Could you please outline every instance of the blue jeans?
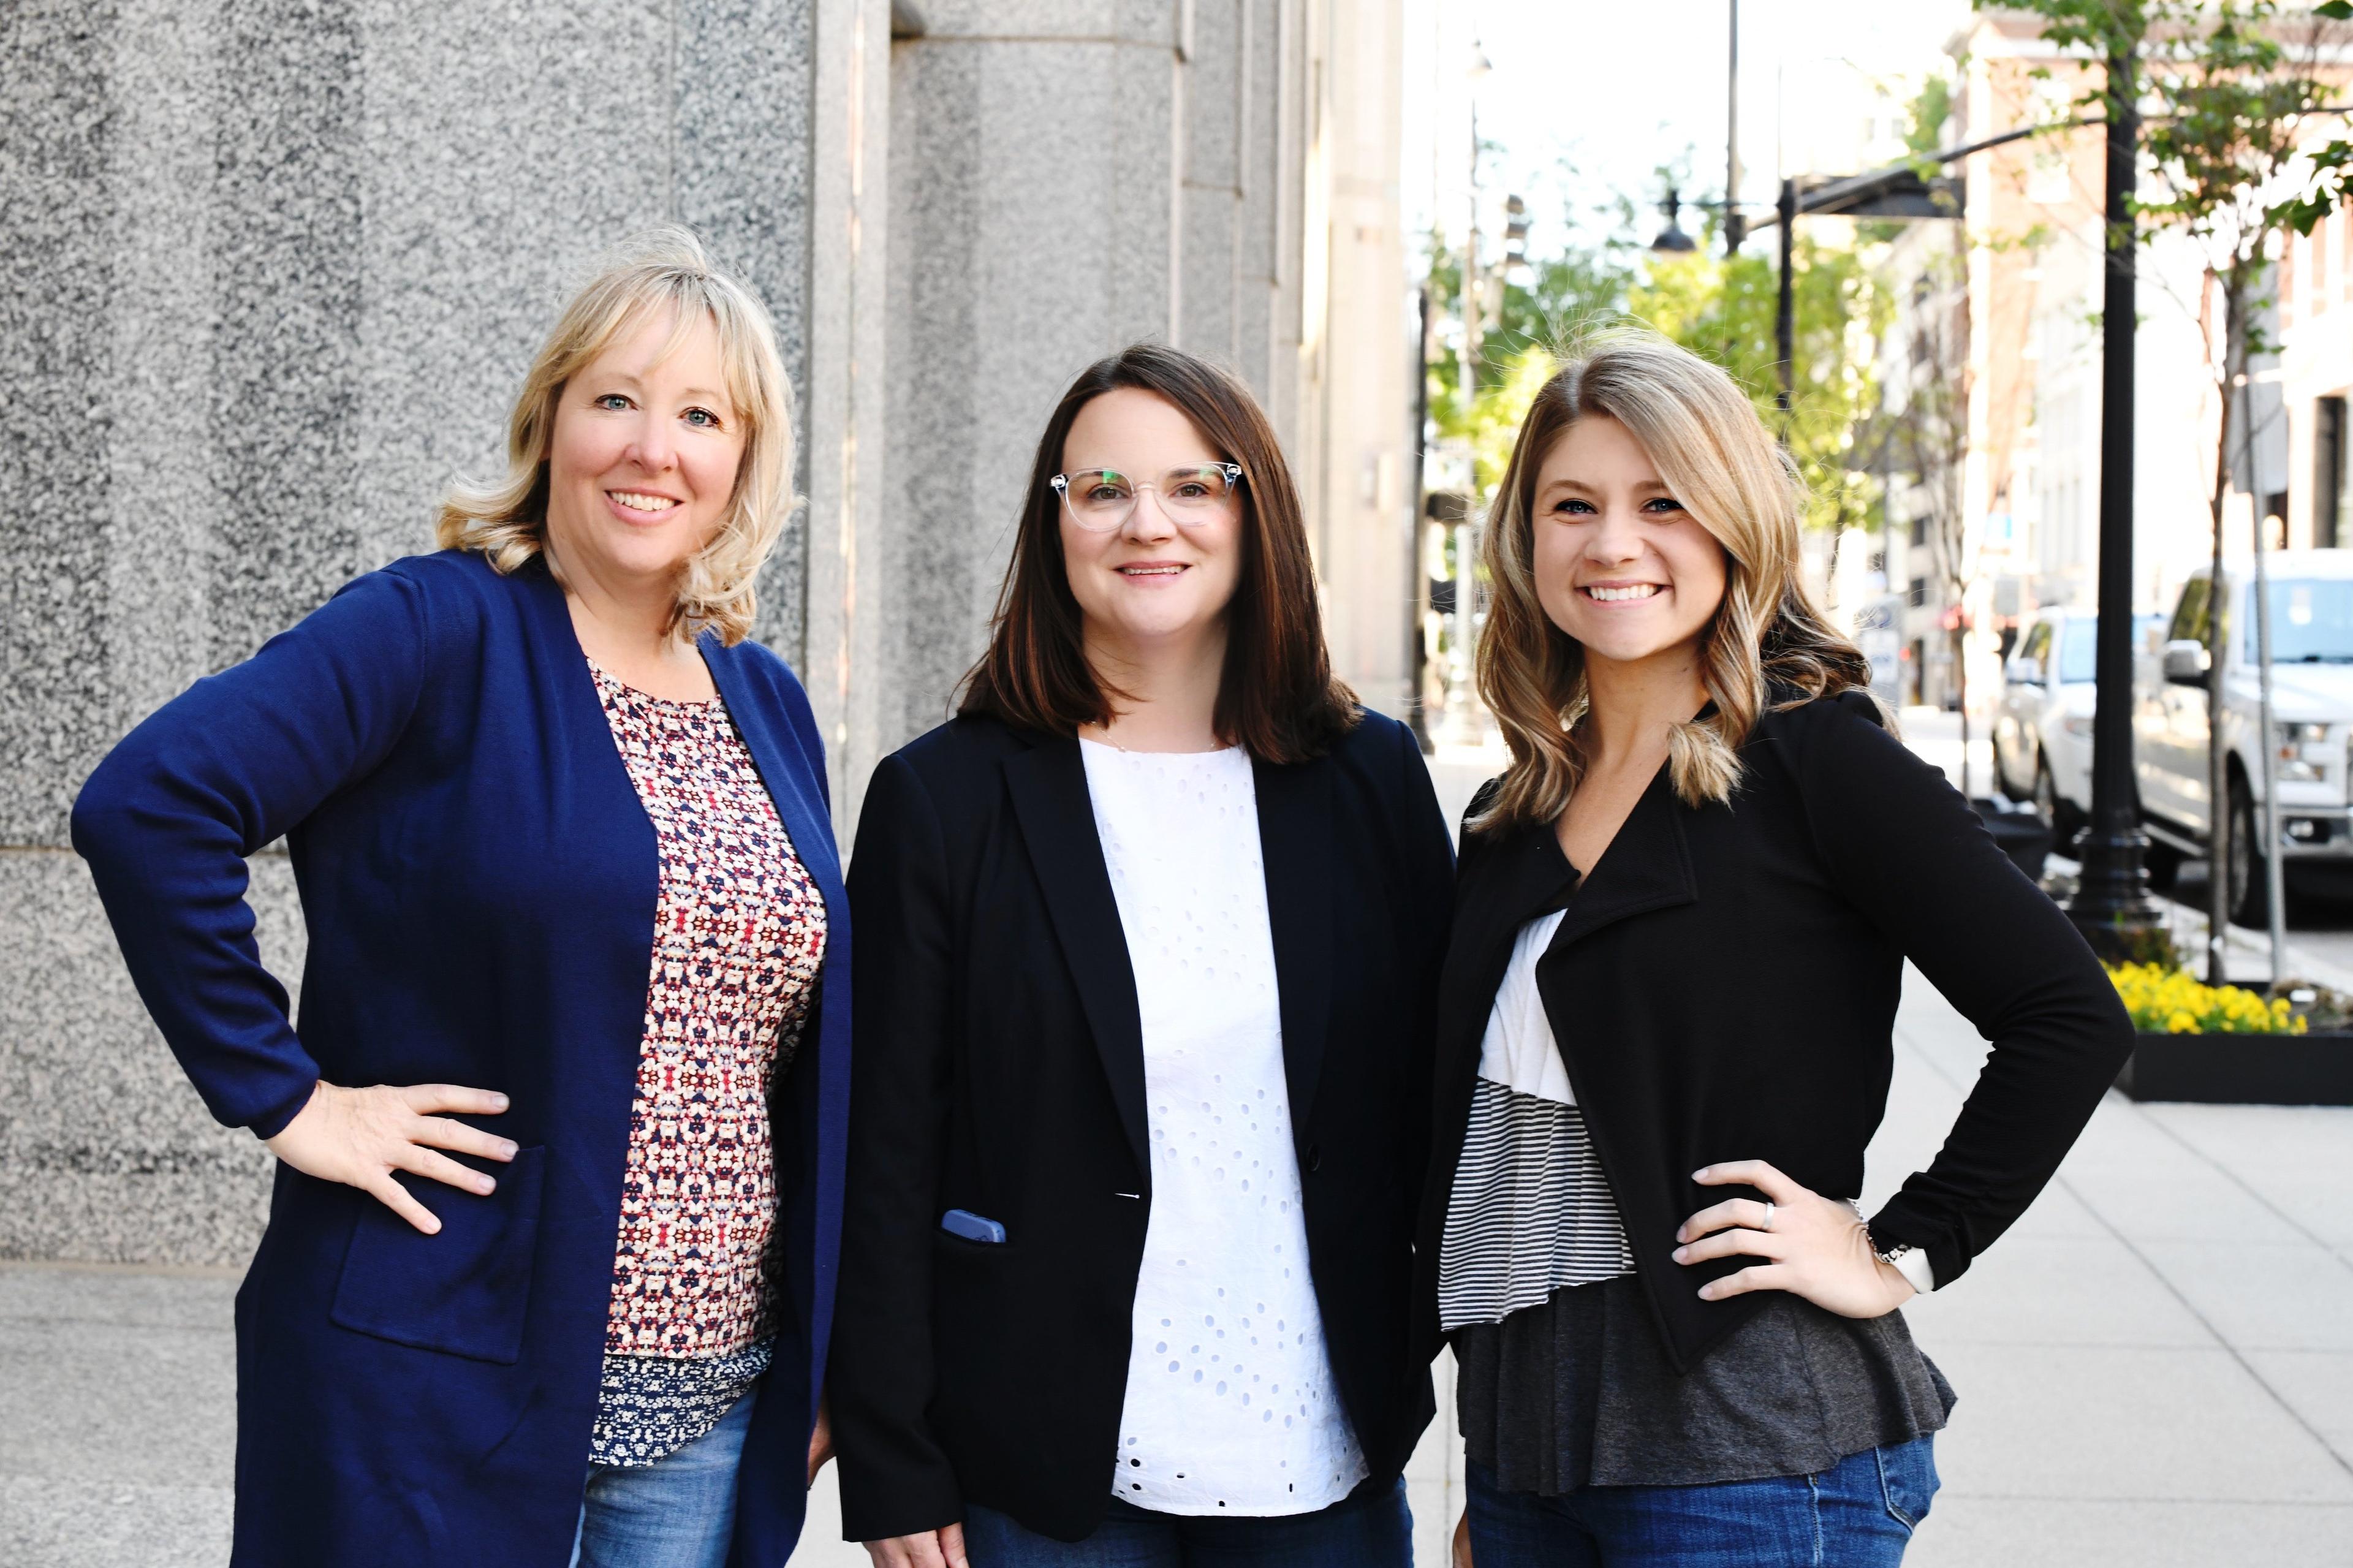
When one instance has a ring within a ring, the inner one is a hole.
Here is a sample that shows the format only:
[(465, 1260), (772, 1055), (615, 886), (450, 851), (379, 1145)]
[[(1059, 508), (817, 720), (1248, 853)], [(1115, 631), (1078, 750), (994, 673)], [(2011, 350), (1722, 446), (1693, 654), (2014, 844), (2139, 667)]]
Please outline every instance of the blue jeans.
[(1312, 1514), (1214, 1518), (1151, 1513), (1113, 1498), (1102, 1526), (1080, 1542), (1062, 1542), (1029, 1531), (1001, 1511), (968, 1504), (965, 1524), (966, 1554), (973, 1568), (1410, 1568), (1411, 1520), (1402, 1479), (1386, 1486), (1368, 1483), (1340, 1502)]
[(738, 1467), (757, 1391), (744, 1394), (709, 1433), (650, 1465), (627, 1467), (590, 1465), (572, 1560), (573, 1568), (725, 1568), (733, 1526)]
[(1906, 1443), (1863, 1451), (1818, 1474), (1709, 1485), (1595, 1487), (1556, 1498), (1496, 1489), (1492, 1472), (1474, 1463), (1466, 1469), (1470, 1539), (1477, 1568), (1894, 1568), (1938, 1487), (1929, 1435)]

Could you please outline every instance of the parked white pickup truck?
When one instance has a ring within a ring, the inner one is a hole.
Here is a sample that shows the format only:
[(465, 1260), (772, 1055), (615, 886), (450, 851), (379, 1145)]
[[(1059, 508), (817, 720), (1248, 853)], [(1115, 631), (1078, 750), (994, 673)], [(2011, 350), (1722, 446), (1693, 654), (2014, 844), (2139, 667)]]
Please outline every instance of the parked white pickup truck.
[[(2000, 790), (2015, 800), (2031, 799), (2064, 846), (2088, 820), (2092, 792), (2097, 615), (2084, 608), (2047, 607), (2037, 612), (2007, 662), (2002, 699), (1993, 724), (1994, 765)], [(2154, 614), (2135, 615), (2133, 645), (2137, 657), (2163, 635), (2166, 617)]]
[[(2149, 865), (2153, 885), (2168, 886), (2182, 858), (2206, 856), (2212, 810), (2208, 758), (2208, 662), (2218, 647), (2224, 665), (2222, 730), (2227, 753), (2226, 841), (2232, 919), (2256, 925), (2265, 919), (2265, 875), (2261, 858), (2262, 783), (2255, 606), (2249, 562), (2227, 563), (2222, 595), (2213, 593), (2210, 569), (2199, 568), (2182, 590), (2158, 652), (2137, 661), (2135, 711), (2135, 773), (2143, 823), (2152, 840)], [(2353, 735), (2353, 550), (2275, 551), (2266, 557), (2274, 672), (2274, 710), (2284, 872), (2293, 883), (2337, 868), (2353, 872), (2353, 816), (2348, 803)], [(2221, 606), (2219, 643), (2212, 609)]]

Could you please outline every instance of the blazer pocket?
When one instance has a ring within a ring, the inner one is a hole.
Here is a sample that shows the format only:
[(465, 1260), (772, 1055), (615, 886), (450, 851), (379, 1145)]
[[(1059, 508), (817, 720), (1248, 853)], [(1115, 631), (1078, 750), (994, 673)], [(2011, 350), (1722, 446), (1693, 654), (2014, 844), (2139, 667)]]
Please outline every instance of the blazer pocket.
[(442, 1222), (439, 1233), (427, 1236), (375, 1199), (367, 1198), (354, 1229), (329, 1316), (336, 1325), (401, 1344), (501, 1364), (519, 1360), (533, 1275), (545, 1155), (544, 1145), (519, 1149), (512, 1163), (484, 1167), (499, 1179), (496, 1192), (484, 1197), (433, 1182), (399, 1177)]
[(1008, 1258), (1017, 1255), (1018, 1249), (1012, 1242), (982, 1242), (948, 1230), (935, 1228), (932, 1233), (934, 1254), (937, 1258), (981, 1262)]

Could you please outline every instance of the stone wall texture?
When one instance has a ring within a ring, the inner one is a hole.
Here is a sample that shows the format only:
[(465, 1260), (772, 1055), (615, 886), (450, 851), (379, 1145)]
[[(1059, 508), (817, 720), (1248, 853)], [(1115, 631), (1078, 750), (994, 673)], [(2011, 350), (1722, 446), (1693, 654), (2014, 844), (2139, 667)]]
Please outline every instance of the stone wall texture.
[[(0, 402), (0, 489), (13, 498), (0, 547), (5, 620), (0, 707), (0, 1258), (241, 1262), (259, 1229), (269, 1163), (248, 1133), (213, 1125), (137, 1004), (66, 826), (73, 794), (115, 738), (196, 678), (243, 658), (358, 573), (428, 546), (433, 503), (452, 475), (494, 468), (511, 395), (569, 284), (613, 241), (654, 220), (686, 221), (766, 297), (797, 377), (804, 371), (812, 13), (797, 0), (580, 0), (415, 6), (384, 0), (9, 0), (0, 22), (0, 334), (13, 387)], [(265, 954), (290, 981), (299, 976), (303, 935), (283, 855), (257, 857), (253, 892)], [(799, 536), (786, 539), (764, 582), (763, 636), (796, 653), (804, 613)]]
[(887, 685), (881, 730), (885, 752), (944, 719), (959, 676), (981, 651), (1040, 430), (1067, 384), (1091, 362), (1139, 339), (1169, 341), (1227, 363), (1258, 391), (1287, 437), (1299, 333), (1296, 268), (1281, 279), (1285, 216), (1296, 220), (1297, 158), (1285, 159), (1284, 117), (1293, 112), (1297, 5), (1271, 0), (924, 0), (925, 32), (895, 46), (891, 68), (889, 468), (882, 592), (894, 595), (882, 634)]
[[(1303, 0), (496, 0), (425, 6), (384, 0), (7, 0), (0, 14), (0, 343), (13, 379), (0, 407), (0, 1258), (231, 1264), (248, 1253), (264, 1211), (269, 1159), (246, 1133), (211, 1124), (133, 996), (66, 826), (73, 795), (110, 744), (148, 711), (297, 620), (356, 573), (427, 547), (433, 504), (452, 475), (496, 470), (512, 391), (569, 286), (611, 244), (653, 220), (687, 222), (770, 303), (796, 385), (876, 389), (824, 413), (827, 513), (798, 520), (764, 577), (760, 637), (801, 667), (822, 627), (815, 700), (835, 745), (843, 827), (876, 758), (944, 718), (955, 680), (981, 648), (1037, 433), (1065, 384), (1089, 362), (1140, 337), (1169, 340), (1227, 360), (1258, 389), (1287, 436), (1298, 396)], [(285, 858), (255, 858), (252, 895), (266, 958), (298, 984), (303, 931)]]

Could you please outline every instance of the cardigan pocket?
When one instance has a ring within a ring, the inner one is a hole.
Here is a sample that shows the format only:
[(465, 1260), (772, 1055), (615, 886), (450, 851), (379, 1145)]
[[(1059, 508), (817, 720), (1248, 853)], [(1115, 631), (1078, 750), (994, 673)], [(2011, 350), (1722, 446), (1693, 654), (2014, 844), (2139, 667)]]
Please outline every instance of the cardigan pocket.
[(339, 1326), (408, 1346), (506, 1365), (520, 1360), (540, 1214), (545, 1150), (544, 1145), (519, 1149), (511, 1163), (488, 1167), (500, 1184), (488, 1197), (396, 1173), (443, 1223), (439, 1233), (427, 1236), (372, 1198), (357, 1219), (330, 1316)]

